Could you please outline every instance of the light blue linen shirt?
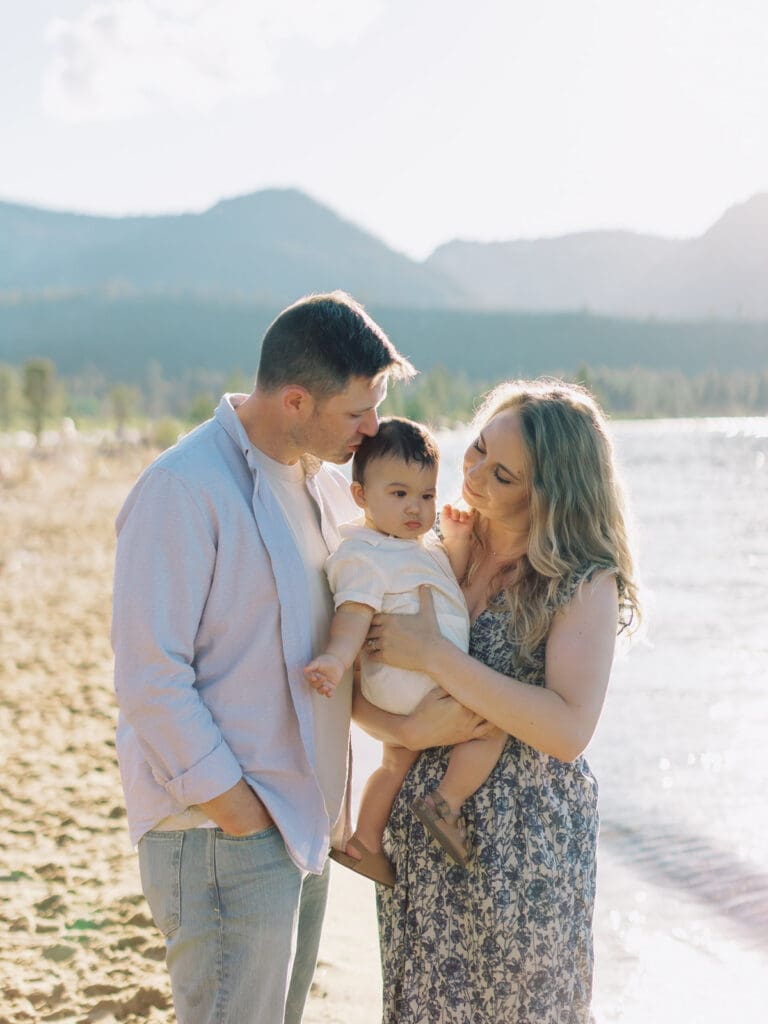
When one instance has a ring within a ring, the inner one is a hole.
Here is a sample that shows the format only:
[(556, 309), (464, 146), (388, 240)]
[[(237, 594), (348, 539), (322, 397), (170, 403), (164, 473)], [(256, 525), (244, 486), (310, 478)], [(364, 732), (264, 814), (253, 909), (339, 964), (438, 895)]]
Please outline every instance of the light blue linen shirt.
[[(304, 569), (285, 517), (251, 452), (252, 446), (233, 407), (245, 396), (223, 396), (214, 416), (154, 461), (137, 481), (118, 516), (112, 635), (118, 705), (117, 749), (133, 843), (165, 818), (224, 793), (244, 776), (267, 808), (283, 836), (290, 855), (300, 868), (317, 873), (323, 869), (332, 827), (316, 777), (311, 691), (301, 670), (312, 657), (309, 604)], [(339, 545), (339, 525), (359, 514), (342, 473), (313, 459), (307, 459), (307, 488), (318, 507), (322, 534), (331, 552)], [(335, 753), (346, 762), (347, 748)]]

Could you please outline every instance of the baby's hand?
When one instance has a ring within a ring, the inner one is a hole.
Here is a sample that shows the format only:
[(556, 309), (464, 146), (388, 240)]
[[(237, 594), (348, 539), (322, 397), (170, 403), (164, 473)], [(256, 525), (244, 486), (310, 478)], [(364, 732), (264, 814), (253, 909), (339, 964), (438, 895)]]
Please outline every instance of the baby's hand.
[(309, 684), (321, 694), (330, 698), (344, 675), (345, 667), (340, 658), (333, 654), (323, 653), (311, 661), (303, 670)]
[(445, 540), (449, 543), (454, 542), (469, 541), (475, 514), (475, 509), (465, 510), (456, 508), (449, 504), (443, 506), (440, 521), (440, 529)]

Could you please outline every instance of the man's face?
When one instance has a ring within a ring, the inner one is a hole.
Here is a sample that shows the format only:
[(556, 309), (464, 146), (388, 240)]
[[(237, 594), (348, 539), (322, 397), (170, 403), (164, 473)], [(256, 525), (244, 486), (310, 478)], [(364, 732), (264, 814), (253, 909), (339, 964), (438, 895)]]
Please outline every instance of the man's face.
[(387, 388), (386, 374), (373, 378), (352, 377), (343, 391), (330, 398), (316, 402), (310, 419), (306, 426), (302, 440), (302, 446), (305, 451), (323, 460), (339, 464), (348, 463), (365, 436), (374, 436), (378, 430), (377, 408), (386, 396)]

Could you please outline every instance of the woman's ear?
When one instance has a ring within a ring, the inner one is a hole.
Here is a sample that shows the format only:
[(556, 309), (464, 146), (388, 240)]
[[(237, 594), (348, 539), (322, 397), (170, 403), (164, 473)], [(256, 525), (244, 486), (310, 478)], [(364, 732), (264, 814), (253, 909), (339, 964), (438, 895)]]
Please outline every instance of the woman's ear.
[(364, 509), (366, 508), (366, 504), (364, 488), (358, 481), (352, 481), (350, 488), (352, 497), (355, 502), (360, 508)]

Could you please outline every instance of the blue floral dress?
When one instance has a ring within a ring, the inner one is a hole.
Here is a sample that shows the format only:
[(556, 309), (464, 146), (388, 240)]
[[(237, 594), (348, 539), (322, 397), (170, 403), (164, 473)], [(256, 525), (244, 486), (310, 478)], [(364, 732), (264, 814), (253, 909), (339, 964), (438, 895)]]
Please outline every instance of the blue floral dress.
[[(584, 758), (565, 764), (510, 737), (490, 777), (463, 807), (471, 854), (466, 871), (455, 865), (408, 808), (414, 797), (434, 789), (444, 774), (450, 748), (427, 749), (412, 768), (395, 803), (385, 837), (385, 847), (397, 870), (395, 889), (377, 887), (384, 998), (383, 1024), (588, 1024), (593, 964), (592, 927), (598, 823), (596, 783)], [(544, 644), (536, 653), (534, 666), (519, 667), (516, 644), (510, 638), (508, 612), (496, 603), (481, 614), (471, 629), (470, 654), (495, 670), (533, 685), (544, 685)], [(569, 601), (586, 574), (574, 574), (562, 591), (562, 605)]]

